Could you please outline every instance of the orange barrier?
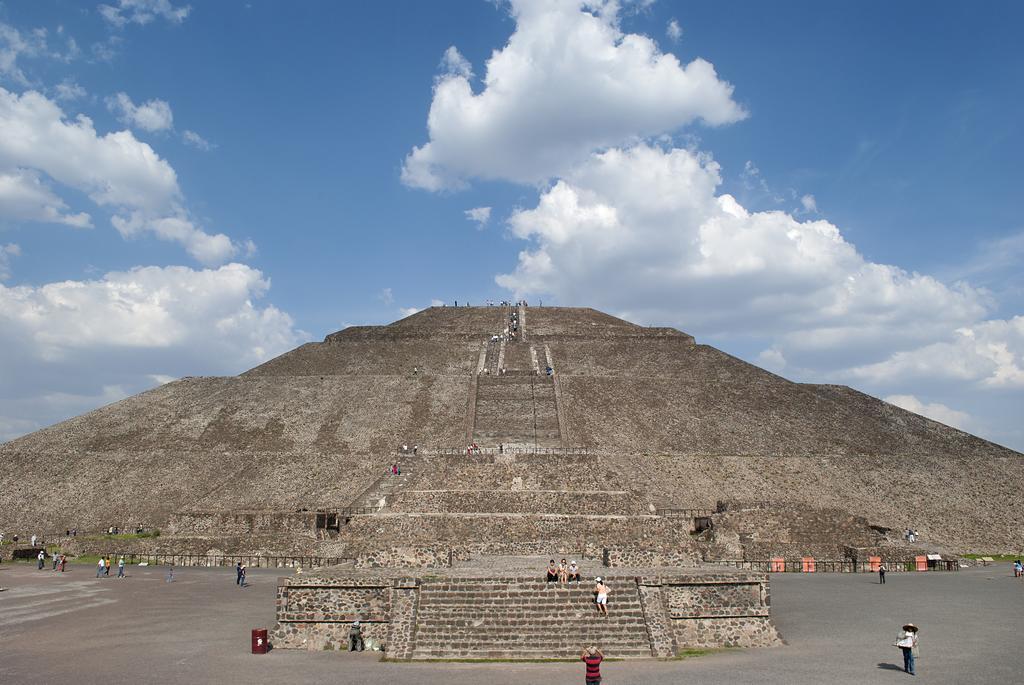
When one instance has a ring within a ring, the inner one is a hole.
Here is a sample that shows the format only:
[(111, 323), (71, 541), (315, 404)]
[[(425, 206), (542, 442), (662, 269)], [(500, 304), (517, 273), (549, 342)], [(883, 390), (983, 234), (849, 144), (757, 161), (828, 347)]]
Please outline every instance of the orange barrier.
[(881, 556), (869, 556), (870, 572), (879, 572), (881, 565)]
[(815, 558), (811, 557), (802, 557), (802, 569), (804, 573), (814, 573), (816, 570)]
[(784, 558), (780, 557), (770, 558), (770, 572), (785, 572), (785, 562)]
[(919, 555), (915, 557), (915, 567), (916, 571), (928, 571), (928, 560), (926, 555)]

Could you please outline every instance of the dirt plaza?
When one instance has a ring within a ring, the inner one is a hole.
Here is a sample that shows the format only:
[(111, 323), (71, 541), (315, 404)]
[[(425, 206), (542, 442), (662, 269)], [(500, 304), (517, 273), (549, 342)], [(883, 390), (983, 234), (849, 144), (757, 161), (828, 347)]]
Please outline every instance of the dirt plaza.
[[(249, 629), (274, 626), (273, 599), (278, 571), (254, 570), (245, 589), (237, 588), (232, 569), (180, 568), (168, 584), (165, 568), (129, 568), (127, 579), (96, 578), (91, 566), (71, 565), (65, 574), (36, 570), (34, 565), (21, 563), (0, 565), (0, 668), (0, 682), (63, 682), (108, 684), (113, 682), (324, 683), (561, 683), (582, 682), (582, 666), (576, 663), (426, 663), (380, 662), (379, 654), (274, 650), (268, 655), (249, 654)], [(789, 683), (798, 682), (881, 683), (905, 681), (899, 651), (891, 645), (902, 622), (913, 621), (922, 628), (917, 681), (937, 683), (980, 683), (1015, 682), (1024, 666), (1019, 634), (1014, 628), (1024, 608), (1024, 580), (1014, 579), (1006, 563), (949, 573), (890, 574), (884, 587), (870, 574), (772, 575), (773, 618), (786, 644), (778, 648), (720, 651), (685, 659), (606, 662), (603, 683)]]

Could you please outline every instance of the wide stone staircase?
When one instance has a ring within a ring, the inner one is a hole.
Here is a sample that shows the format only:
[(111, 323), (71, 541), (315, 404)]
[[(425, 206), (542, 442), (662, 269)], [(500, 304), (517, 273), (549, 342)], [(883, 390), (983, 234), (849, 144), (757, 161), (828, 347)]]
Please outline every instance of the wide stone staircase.
[(592, 579), (579, 586), (570, 586), (523, 578), (470, 578), (425, 579), (421, 585), (413, 659), (450, 658), (576, 658), (586, 646), (597, 645), (606, 656), (614, 658), (650, 658), (652, 652), (635, 578), (606, 578), (611, 591), (607, 618), (598, 614), (593, 601)]
[(542, 447), (561, 447), (561, 436), (554, 385), (551, 378), (534, 374), (508, 374), (500, 376), (480, 376), (477, 380), (473, 440), (481, 445), (514, 444), (527, 444)]

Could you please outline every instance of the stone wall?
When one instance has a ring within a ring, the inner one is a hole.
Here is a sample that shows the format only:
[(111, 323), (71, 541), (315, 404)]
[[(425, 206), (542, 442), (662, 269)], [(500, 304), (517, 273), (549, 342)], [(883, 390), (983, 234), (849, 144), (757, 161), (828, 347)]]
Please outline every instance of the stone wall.
[(441, 568), (450, 567), (452, 558), (451, 549), (444, 547), (421, 547), (405, 546), (371, 550), (360, 553), (355, 557), (354, 568)]
[(684, 547), (691, 544), (687, 527), (671, 520), (655, 516), (589, 516), (467, 513), (463, 514), (409, 514), (379, 513), (372, 515), (358, 515), (351, 518), (348, 525), (343, 527), (337, 541), (319, 543), (318, 549), (323, 556), (352, 556), (364, 551), (390, 546), (442, 546), (455, 547), (486, 543), (503, 544), (544, 541), (552, 547), (562, 545), (581, 547), (587, 542), (600, 548), (628, 546), (657, 549)]
[(278, 622), (270, 634), (270, 641), (275, 648), (316, 650), (347, 649), (349, 630), (353, 621), (359, 620), (365, 640), (373, 640), (389, 652), (393, 644), (401, 656), (410, 648), (415, 619), (415, 601), (410, 605), (410, 592), (415, 592), (416, 579), (371, 577), (327, 578), (315, 576), (279, 578), (276, 605)]
[[(478, 595), (489, 595), (478, 591), (480, 579), (449, 577), (444, 582), (436, 600), (426, 600), (427, 594), (421, 594), (421, 578), (348, 575), (333, 573), (279, 579), (276, 604), (278, 623), (270, 634), (274, 648), (317, 650), (346, 648), (350, 623), (355, 620), (362, 622), (364, 635), (380, 642), (389, 658), (409, 659), (416, 649), (417, 619), (421, 612), (430, 613), (420, 605), (425, 601), (449, 601), (452, 596), (462, 596), (471, 602)], [(762, 647), (780, 643), (771, 619), (767, 575), (738, 572), (718, 574), (670, 574), (663, 576), (609, 578), (609, 582), (628, 593), (627, 586), (636, 590), (647, 633), (651, 657), (667, 658), (687, 648)], [(502, 587), (534, 586), (536, 578), (490, 578)], [(506, 658), (516, 658), (515, 626), (509, 625)], [(519, 611), (543, 611), (542, 606), (528, 602), (517, 606)], [(452, 644), (453, 653), (460, 646)]]
[(613, 568), (617, 567), (646, 568), (669, 567), (683, 567), (696, 566), (699, 558), (695, 543), (687, 546), (661, 550), (632, 547), (606, 548), (603, 552), (603, 561), (605, 566)]
[[(763, 574), (741, 574), (722, 576), (675, 576), (660, 579), (662, 599), (671, 623), (677, 647), (681, 649), (715, 647), (762, 647), (777, 644), (780, 640), (770, 618), (770, 598), (768, 577)], [(650, 582), (641, 578), (640, 583)]]
[(389, 510), (396, 511), (429, 513), (466, 512), (493, 513), (598, 514), (644, 514), (649, 513), (643, 501), (633, 493), (626, 491), (591, 491), (527, 490), (519, 491), (474, 489), (470, 490), (425, 490), (405, 491), (389, 501)]
[(168, 522), (167, 531), (170, 535), (207, 537), (212, 536), (241, 536), (267, 534), (277, 534), (285, 536), (316, 538), (315, 513), (309, 512), (233, 511), (198, 511), (194, 512), (177, 512), (172, 514)]

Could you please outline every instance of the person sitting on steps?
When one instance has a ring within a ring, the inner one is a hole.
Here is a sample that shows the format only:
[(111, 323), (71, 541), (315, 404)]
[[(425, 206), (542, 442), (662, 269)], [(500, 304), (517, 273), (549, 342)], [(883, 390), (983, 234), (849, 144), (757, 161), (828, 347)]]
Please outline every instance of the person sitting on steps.
[(558, 571), (558, 583), (568, 583), (568, 568), (567, 564), (566, 559), (562, 558), (559, 564)]
[(546, 576), (546, 583), (558, 582), (558, 569), (555, 564), (555, 560), (551, 559), (548, 566)]
[(579, 569), (576, 561), (572, 560), (568, 568), (568, 582), (575, 582), (578, 586), (581, 579)]

